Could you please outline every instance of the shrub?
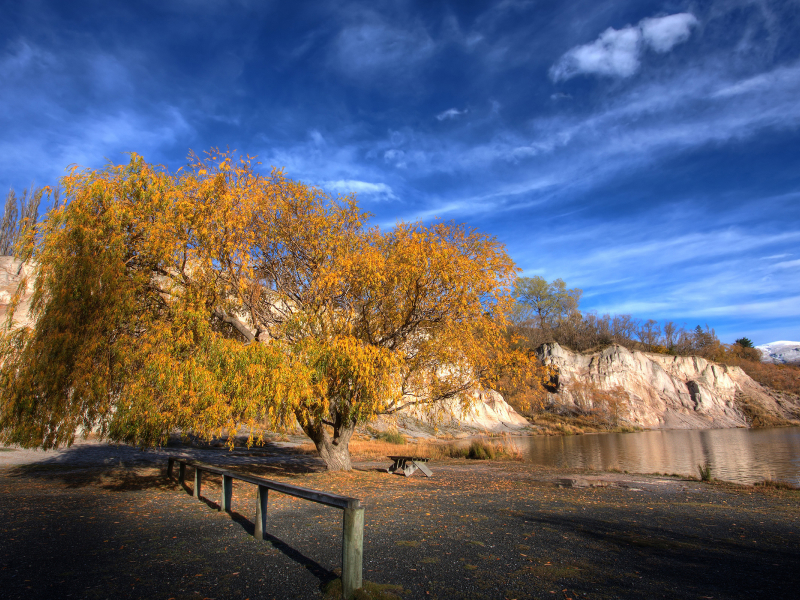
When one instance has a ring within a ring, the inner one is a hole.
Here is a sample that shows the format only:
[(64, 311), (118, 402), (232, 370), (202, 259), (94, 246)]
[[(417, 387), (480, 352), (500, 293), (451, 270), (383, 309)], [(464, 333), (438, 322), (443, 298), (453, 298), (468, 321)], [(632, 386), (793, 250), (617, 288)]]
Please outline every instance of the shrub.
[(475, 441), (471, 443), (467, 456), (468, 459), (484, 460), (488, 459), (491, 460), (495, 459), (496, 455), (494, 447), (490, 444), (480, 441)]
[(703, 465), (698, 465), (699, 472), (701, 481), (708, 482), (713, 480), (711, 468), (710, 464), (707, 462)]
[(406, 444), (406, 439), (397, 431), (386, 431), (378, 434), (377, 439), (388, 443), (401, 445)]

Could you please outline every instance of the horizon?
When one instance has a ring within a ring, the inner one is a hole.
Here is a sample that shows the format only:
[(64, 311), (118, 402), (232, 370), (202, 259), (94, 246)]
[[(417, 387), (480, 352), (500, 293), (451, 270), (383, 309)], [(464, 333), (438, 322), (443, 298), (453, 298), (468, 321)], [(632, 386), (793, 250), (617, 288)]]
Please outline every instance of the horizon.
[(526, 276), (540, 276), (582, 289), (581, 310), (712, 327), (725, 344), (746, 336), (756, 345), (800, 339), (800, 101), (800, 0), (779, 1), (535, 2), (508, 0), (478, 3), (384, 2), (308, 3), (145, 1), (122, 5), (80, 0), (67, 4), (44, 0), (4, 4), (0, 66), (2, 125), (0, 191), (56, 184), (71, 163), (92, 169), (127, 162), (127, 151), (174, 171), (187, 163), (188, 152), (228, 147), (257, 157), (266, 173), (274, 164), (291, 177), (335, 194), (357, 193), (359, 203), (382, 228), (403, 221), (455, 220), (497, 237)]

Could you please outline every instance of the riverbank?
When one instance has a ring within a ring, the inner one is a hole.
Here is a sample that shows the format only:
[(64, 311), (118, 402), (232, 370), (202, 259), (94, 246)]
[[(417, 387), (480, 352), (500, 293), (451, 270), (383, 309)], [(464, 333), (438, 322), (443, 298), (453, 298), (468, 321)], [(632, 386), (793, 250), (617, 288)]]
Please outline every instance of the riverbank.
[[(792, 597), (800, 584), (796, 565), (800, 559), (800, 492), (720, 484), (712, 485), (677, 478), (548, 469), (514, 461), (439, 460), (432, 463), (433, 478), (389, 476), (385, 471), (388, 461), (357, 461), (354, 473), (324, 473), (319, 459), (271, 448), (259, 455), (190, 449), (204, 460), (309, 487), (357, 496), (367, 503), (364, 554), (364, 578), (385, 586), (380, 594), (402, 598), (721, 598)], [(44, 460), (0, 468), (0, 574), (5, 598), (315, 598), (322, 598), (340, 563), (340, 512), (276, 494), (270, 496), (268, 542), (258, 542), (251, 537), (255, 493), (251, 486), (235, 484), (232, 516), (215, 511), (220, 486), (209, 478), (199, 502), (164, 476), (165, 453), (83, 444)]]

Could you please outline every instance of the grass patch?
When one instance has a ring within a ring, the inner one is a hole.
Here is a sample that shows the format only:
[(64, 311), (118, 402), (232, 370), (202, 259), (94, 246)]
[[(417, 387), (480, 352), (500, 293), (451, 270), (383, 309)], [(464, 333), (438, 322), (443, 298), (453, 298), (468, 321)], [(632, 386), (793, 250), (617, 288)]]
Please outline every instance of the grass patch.
[(595, 415), (569, 414), (561, 414), (545, 411), (535, 413), (526, 413), (525, 416), (531, 423), (540, 429), (535, 433), (542, 435), (576, 435), (585, 433), (608, 432), (616, 432), (625, 433), (643, 431), (643, 428), (631, 424), (623, 423), (612, 425)]
[[(469, 446), (461, 445), (451, 442), (446, 443), (436, 442), (409, 442), (404, 439), (404, 443), (394, 443), (380, 439), (374, 440), (351, 440), (349, 447), (351, 456), (361, 458), (380, 459), (395, 455), (427, 457), (433, 459), (467, 458), (489, 460), (521, 460), (523, 455), (510, 444), (500, 442), (476, 441)], [(300, 446), (297, 451), (304, 454), (317, 454), (316, 448), (310, 442)]]
[(800, 489), (800, 487), (796, 486), (791, 483), (779, 480), (775, 480), (768, 478), (760, 482), (755, 483), (754, 487), (768, 488), (772, 489), (785, 490), (796, 490)]
[(475, 441), (470, 444), (466, 457), (470, 459), (479, 460), (494, 460), (497, 454), (495, 448), (492, 444), (480, 441)]
[(377, 436), (377, 440), (385, 442), (390, 444), (399, 445), (405, 445), (407, 442), (405, 438), (397, 431), (386, 431), (384, 432), (380, 432)]
[(701, 481), (705, 482), (709, 482), (713, 480), (713, 478), (710, 464), (707, 462), (703, 465), (698, 465), (698, 469)]

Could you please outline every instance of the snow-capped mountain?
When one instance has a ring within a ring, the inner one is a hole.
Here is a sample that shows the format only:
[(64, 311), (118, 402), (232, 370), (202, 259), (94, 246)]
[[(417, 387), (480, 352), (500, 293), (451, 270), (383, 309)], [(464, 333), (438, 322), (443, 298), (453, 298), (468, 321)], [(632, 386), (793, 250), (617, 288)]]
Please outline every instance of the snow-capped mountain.
[(796, 341), (777, 341), (755, 347), (762, 353), (762, 362), (779, 363), (800, 363), (800, 342)]

